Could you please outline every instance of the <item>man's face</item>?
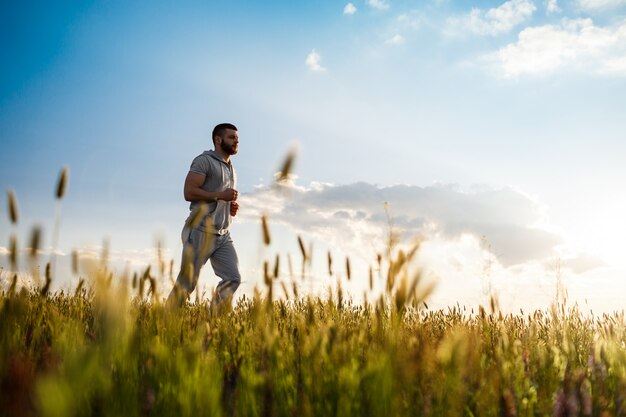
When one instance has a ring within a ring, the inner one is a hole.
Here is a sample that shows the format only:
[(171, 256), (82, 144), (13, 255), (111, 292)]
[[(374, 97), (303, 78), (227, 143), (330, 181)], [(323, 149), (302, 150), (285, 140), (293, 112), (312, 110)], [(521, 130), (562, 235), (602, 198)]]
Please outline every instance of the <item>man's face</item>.
[(230, 129), (225, 129), (222, 136), (218, 136), (217, 143), (226, 154), (231, 155), (235, 155), (238, 150), (238, 131)]

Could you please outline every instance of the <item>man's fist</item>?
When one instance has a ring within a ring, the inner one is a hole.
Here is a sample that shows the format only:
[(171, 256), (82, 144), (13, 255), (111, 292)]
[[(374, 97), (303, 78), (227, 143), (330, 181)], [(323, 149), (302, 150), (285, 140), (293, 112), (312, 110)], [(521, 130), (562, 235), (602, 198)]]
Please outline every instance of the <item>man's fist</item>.
[(237, 190), (230, 188), (225, 189), (227, 190), (222, 191), (222, 195), (221, 199), (225, 201), (234, 201), (238, 198), (238, 194)]
[(231, 201), (230, 206), (230, 215), (235, 217), (239, 209), (239, 204), (236, 202), (235, 201)]

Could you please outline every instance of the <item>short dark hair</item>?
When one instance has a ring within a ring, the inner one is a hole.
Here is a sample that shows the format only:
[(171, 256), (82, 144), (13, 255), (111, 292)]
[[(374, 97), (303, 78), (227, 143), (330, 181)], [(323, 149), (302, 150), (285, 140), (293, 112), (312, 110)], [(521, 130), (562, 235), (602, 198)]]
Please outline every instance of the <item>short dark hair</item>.
[(237, 131), (238, 130), (236, 126), (230, 123), (220, 123), (214, 127), (212, 134), (212, 138), (214, 145), (215, 143), (215, 137), (218, 136), (223, 137), (224, 131), (228, 129), (229, 129)]

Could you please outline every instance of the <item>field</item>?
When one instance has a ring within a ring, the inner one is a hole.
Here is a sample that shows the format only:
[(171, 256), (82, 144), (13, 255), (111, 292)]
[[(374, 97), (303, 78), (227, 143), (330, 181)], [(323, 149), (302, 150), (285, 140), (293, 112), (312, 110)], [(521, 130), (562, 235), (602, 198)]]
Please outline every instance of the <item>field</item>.
[[(212, 310), (209, 302), (198, 299), (175, 309), (164, 305), (156, 284), (166, 268), (162, 260), (155, 275), (149, 268), (129, 281), (112, 275), (104, 258), (99, 268), (81, 280), (72, 293), (50, 292), (55, 258), (46, 264), (44, 281), (30, 287), (18, 285), (18, 274), (4, 270), (0, 303), (0, 416), (23, 416), (482, 416), (626, 416), (626, 326), (623, 313), (598, 316), (581, 314), (576, 306), (568, 307), (564, 298), (555, 301), (549, 310), (503, 315), (494, 296), (487, 307), (478, 306), (475, 310), (459, 306), (437, 311), (429, 310), (426, 301), (431, 290), (409, 266), (420, 245), (404, 251), (399, 248), (390, 229), (386, 253), (379, 256), (377, 271), (370, 270), (370, 289), (375, 275), (384, 282), (385, 291), (360, 305), (349, 301), (339, 285), (322, 298), (298, 294), (297, 277), (288, 282), (279, 279), (279, 259), (264, 264), (265, 288), (255, 290), (254, 296)], [(59, 202), (54, 236), (58, 236), (60, 202), (66, 189), (67, 171), (62, 170), (56, 192)], [(35, 229), (30, 242), (30, 264), (36, 265), (41, 232)], [(13, 271), (17, 271), (17, 248), (12, 234), (9, 256)], [(9, 193), (9, 216), (14, 225), (19, 217), (13, 195)], [(266, 217), (261, 218), (265, 246), (271, 241)], [(304, 272), (311, 257), (299, 238)], [(349, 259), (345, 266), (347, 279), (363, 279), (351, 276)], [(332, 260), (328, 253), (330, 275)]]
[(326, 299), (302, 298), (294, 300), (243, 299), (232, 308), (212, 313), (207, 302), (188, 304), (179, 310), (171, 310), (147, 297), (129, 296), (126, 287), (113, 288), (104, 277), (89, 290), (79, 288), (75, 294), (42, 294), (42, 290), (10, 289), (0, 297), (1, 415), (26, 416), (156, 415), (161, 416), (375, 416), (398, 415), (441, 416), (612, 416), (626, 415), (626, 339), (623, 314), (585, 317), (574, 308), (557, 307), (524, 315), (501, 315), (495, 305), (472, 313), (458, 307), (442, 311), (428, 311), (416, 293), (392, 291), (373, 304), (355, 305), (339, 299), (342, 294), (332, 294)]
[[(425, 304), (431, 289), (409, 265), (419, 246), (404, 251), (396, 247), (390, 231), (387, 253), (378, 257), (378, 267), (367, 277), (351, 277), (349, 259), (345, 266), (347, 279), (384, 280), (385, 291), (360, 305), (349, 301), (339, 285), (322, 298), (298, 294), (295, 276), (289, 283), (279, 279), (279, 260), (264, 263), (264, 288), (230, 306), (226, 303), (212, 310), (209, 302), (196, 299), (176, 309), (163, 304), (156, 284), (165, 272), (163, 262), (155, 274), (149, 269), (127, 281), (113, 276), (105, 261), (70, 293), (50, 292), (54, 259), (45, 267), (45, 280), (38, 285), (18, 286), (18, 273), (5, 271), (0, 298), (0, 415), (7, 416), (492, 416), (626, 416), (626, 330), (623, 312), (603, 316), (586, 315), (560, 297), (549, 310), (503, 315), (494, 296), (488, 306), (469, 310), (461, 306), (433, 311)], [(31, 241), (31, 266), (36, 264), (40, 233), (35, 229)], [(14, 225), (18, 217), (13, 195), (9, 194), (9, 215)], [(56, 195), (59, 200), (63, 197), (67, 174), (62, 170)], [(264, 244), (271, 241), (266, 217), (261, 218)], [(14, 272), (18, 250), (12, 237), (10, 259)], [(310, 257), (300, 238), (303, 271)], [(329, 274), (333, 274), (328, 254)]]

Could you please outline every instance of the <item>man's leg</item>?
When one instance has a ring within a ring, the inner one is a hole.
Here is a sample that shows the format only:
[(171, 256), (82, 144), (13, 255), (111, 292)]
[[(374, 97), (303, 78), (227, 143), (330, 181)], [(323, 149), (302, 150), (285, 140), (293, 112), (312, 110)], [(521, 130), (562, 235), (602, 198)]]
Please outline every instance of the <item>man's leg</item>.
[(210, 256), (211, 263), (215, 273), (221, 280), (216, 289), (212, 304), (216, 306), (223, 301), (231, 299), (240, 284), (241, 280), (239, 269), (238, 257), (229, 233), (222, 236), (216, 236), (216, 243), (214, 252)]
[(201, 268), (207, 261), (210, 255), (210, 252), (214, 243), (211, 238), (212, 236), (199, 229), (191, 229), (190, 233), (183, 229), (183, 240), (186, 235), (188, 240), (183, 242), (183, 250), (181, 262), (181, 267), (175, 285), (170, 294), (167, 301), (168, 305), (176, 304), (181, 305), (195, 288), (198, 280)]

